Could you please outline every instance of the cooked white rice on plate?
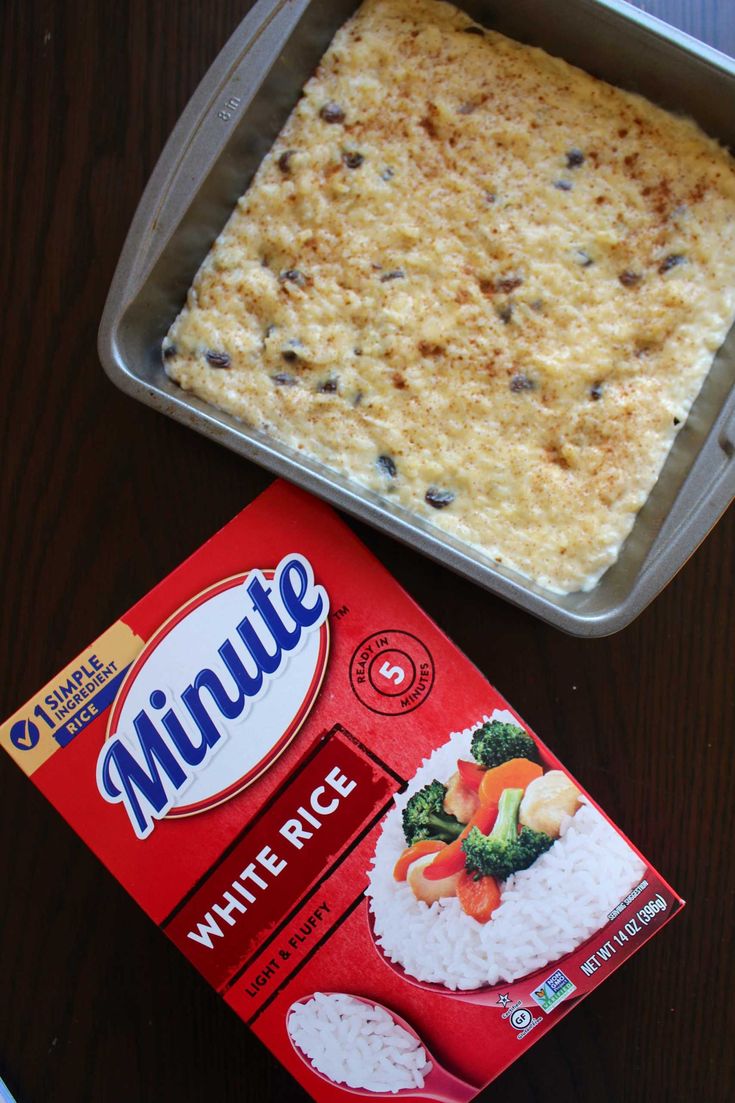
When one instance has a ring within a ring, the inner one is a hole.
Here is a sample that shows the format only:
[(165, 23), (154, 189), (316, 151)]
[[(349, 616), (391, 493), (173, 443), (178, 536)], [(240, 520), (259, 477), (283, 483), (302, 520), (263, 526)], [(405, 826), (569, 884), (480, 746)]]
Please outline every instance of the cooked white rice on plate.
[(383, 953), (418, 981), (439, 983), (452, 990), (466, 990), (515, 981), (570, 953), (604, 925), (611, 910), (643, 876), (646, 865), (599, 812), (583, 798), (582, 807), (562, 825), (561, 837), (528, 869), (512, 875), (501, 886), (501, 903), (489, 923), (481, 924), (463, 912), (456, 897), (442, 899), (430, 905), (416, 899), (407, 882), (395, 882), (392, 869), (406, 845), (401, 824), (402, 811), (412, 794), (436, 778), (444, 783), (456, 769), (457, 758), (471, 759), (471, 733), (492, 718), (517, 723), (510, 713), (497, 710), (470, 728), (454, 734), (425, 760), (404, 792), (395, 797), (396, 807), (388, 813), (376, 848), (366, 893), (369, 898), (376, 941)]

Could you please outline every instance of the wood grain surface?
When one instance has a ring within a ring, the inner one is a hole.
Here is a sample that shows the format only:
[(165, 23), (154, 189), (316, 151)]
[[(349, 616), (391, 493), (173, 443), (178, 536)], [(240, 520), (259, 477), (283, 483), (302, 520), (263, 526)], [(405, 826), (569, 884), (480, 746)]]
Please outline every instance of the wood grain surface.
[[(120, 394), (102, 374), (94, 343), (103, 303), (130, 219), (161, 147), (199, 79), (246, 9), (244, 0), (7, 0), (0, 4), (0, 276), (2, 379), (0, 716), (9, 713), (271, 480), (268, 474)], [(568, 638), (361, 525), (354, 527), (414, 596), (515, 705), (690, 903), (680, 917), (489, 1089), (482, 1098), (577, 1103), (728, 1102), (735, 1098), (735, 863), (733, 859), (733, 686), (735, 511), (731, 511), (667, 590), (632, 627), (606, 640)], [(10, 761), (0, 756), (0, 1072), (21, 1103), (99, 1103), (296, 1101), (307, 1098), (121, 889)], [(734, 0), (646, 0), (640, 6), (735, 55)]]

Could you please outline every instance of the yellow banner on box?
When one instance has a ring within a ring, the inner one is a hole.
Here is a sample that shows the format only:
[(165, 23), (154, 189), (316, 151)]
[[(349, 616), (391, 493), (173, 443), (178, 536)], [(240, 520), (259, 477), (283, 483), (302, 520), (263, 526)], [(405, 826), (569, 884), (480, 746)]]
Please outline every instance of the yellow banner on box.
[(29, 776), (50, 757), (69, 743), (89, 723), (106, 710), (116, 695), (129, 665), (141, 651), (144, 641), (123, 622), (119, 620), (70, 663), (0, 727), (0, 743)]

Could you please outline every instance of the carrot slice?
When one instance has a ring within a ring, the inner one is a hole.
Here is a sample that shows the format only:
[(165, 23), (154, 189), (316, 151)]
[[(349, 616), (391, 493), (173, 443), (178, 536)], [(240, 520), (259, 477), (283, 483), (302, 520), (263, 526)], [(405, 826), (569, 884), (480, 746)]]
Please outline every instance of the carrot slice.
[(461, 908), (467, 915), (483, 924), (488, 922), (499, 905), (500, 901), (500, 890), (495, 879), (490, 876), (482, 876), (477, 879), (467, 871), (463, 871), (460, 875), (457, 884), (457, 895)]
[(393, 876), (396, 881), (406, 881), (409, 866), (420, 857), (440, 851), (447, 846), (444, 842), (437, 840), (420, 840), (413, 844), (402, 852), (394, 867)]
[(479, 789), (480, 804), (497, 804), (503, 791), (508, 788), (525, 790), (530, 782), (543, 775), (543, 766), (524, 758), (514, 758), (486, 771)]
[(489, 833), (494, 825), (497, 817), (497, 802), (493, 804), (482, 803), (475, 814), (455, 841), (449, 844), (445, 848), (424, 870), (424, 877), (429, 880), (440, 880), (464, 869), (464, 852), (462, 848), (462, 843), (469, 833), (472, 827), (476, 826), (485, 834)]
[(484, 768), (473, 762), (459, 759), (457, 763), (458, 771), (463, 782), (466, 787), (476, 792), (478, 790), (486, 772)]

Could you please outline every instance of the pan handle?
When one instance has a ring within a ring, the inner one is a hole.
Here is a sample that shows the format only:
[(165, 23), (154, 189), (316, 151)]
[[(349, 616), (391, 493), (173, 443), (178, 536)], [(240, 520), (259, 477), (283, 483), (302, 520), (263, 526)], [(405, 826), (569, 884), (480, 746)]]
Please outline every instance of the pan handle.
[(159, 256), (203, 179), (216, 162), (239, 119), (248, 106), (308, 5), (309, 0), (258, 0), (229, 39), (201, 81), (167, 141), (146, 187), (130, 228), (117, 271), (126, 273), (125, 285), (116, 290), (118, 295), (126, 299), (143, 280)]

